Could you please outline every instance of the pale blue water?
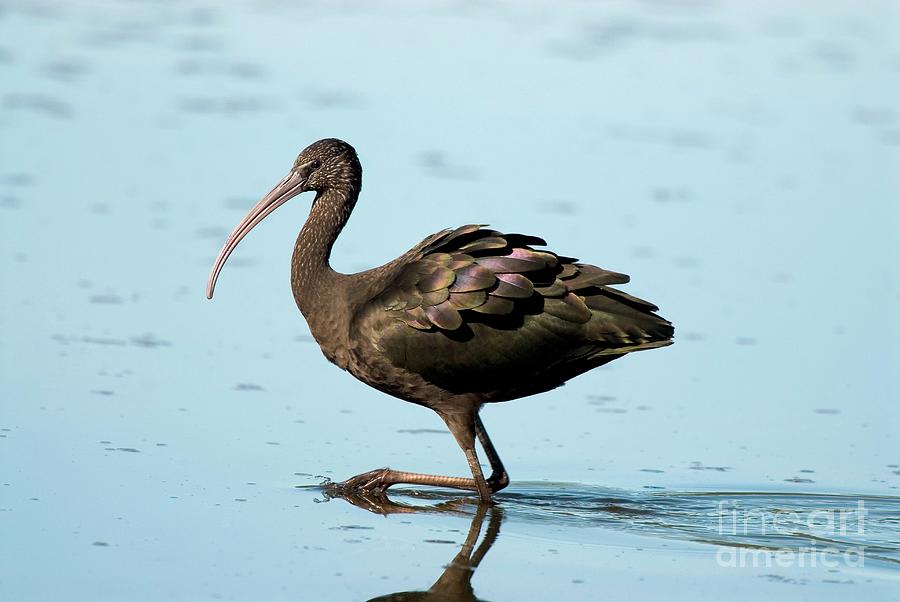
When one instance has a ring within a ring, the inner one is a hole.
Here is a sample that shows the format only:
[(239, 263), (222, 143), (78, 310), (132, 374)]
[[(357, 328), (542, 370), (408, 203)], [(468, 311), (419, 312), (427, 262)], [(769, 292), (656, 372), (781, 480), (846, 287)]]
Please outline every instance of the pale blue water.
[[(898, 453), (900, 302), (900, 56), (898, 8), (892, 2), (747, 3), (653, 1), (614, 3), (322, 3), (0, 2), (0, 600), (362, 599), (431, 587), (463, 545), (476, 514), (471, 502), (450, 505), (452, 511), (377, 515), (324, 495), (317, 483), (380, 467), (465, 475), (466, 463), (436, 415), (371, 390), (327, 363), (311, 340), (288, 289), (288, 258), (311, 199), (300, 196), (252, 232), (226, 266), (212, 303), (202, 295), (208, 270), (229, 229), (286, 172), (298, 151), (321, 136), (343, 137), (358, 149), (365, 170), (363, 197), (334, 254), (336, 268), (352, 272), (385, 262), (440, 228), (472, 222), (544, 236), (553, 250), (633, 275), (627, 291), (656, 302), (677, 327), (677, 345), (619, 360), (548, 394), (486, 408), (483, 418), (514, 482), (498, 500), (500, 528), (471, 579), (481, 599), (874, 599), (900, 599), (900, 457)], [(396, 503), (431, 505), (454, 498), (451, 493), (394, 494)], [(756, 560), (729, 554), (764, 549)]]

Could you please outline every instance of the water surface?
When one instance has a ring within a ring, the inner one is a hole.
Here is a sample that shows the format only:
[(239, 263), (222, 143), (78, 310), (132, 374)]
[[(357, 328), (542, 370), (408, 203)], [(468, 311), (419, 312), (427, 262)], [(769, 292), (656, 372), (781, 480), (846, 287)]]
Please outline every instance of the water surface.
[[(832, 1), (793, 7), (705, 2), (350, 4), (249, 1), (230, 4), (108, 1), (0, 3), (0, 558), (0, 600), (366, 599), (444, 584), (483, 599), (897, 599), (900, 391), (893, 374), (900, 363), (899, 272), (900, 51), (894, 3)], [(466, 463), (436, 415), (363, 386), (325, 361), (293, 304), (288, 285), (289, 252), (312, 199), (299, 197), (255, 229), (229, 261), (210, 303), (203, 296), (208, 270), (230, 227), (286, 172), (299, 149), (326, 135), (345, 138), (358, 149), (365, 170), (363, 196), (333, 255), (335, 267), (350, 272), (382, 264), (442, 227), (475, 222), (546, 237), (552, 249), (633, 276), (626, 290), (656, 303), (677, 328), (676, 345), (616, 361), (548, 394), (486, 408), (482, 417), (514, 480), (489, 513), (448, 492), (400, 490), (363, 508), (326, 495), (320, 484), (381, 466), (443, 474), (466, 474)]]

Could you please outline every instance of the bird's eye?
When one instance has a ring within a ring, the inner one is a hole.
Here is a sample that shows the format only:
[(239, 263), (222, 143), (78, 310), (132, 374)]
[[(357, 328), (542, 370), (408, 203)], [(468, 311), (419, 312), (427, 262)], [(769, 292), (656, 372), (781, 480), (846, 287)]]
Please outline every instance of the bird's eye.
[(321, 167), (321, 163), (319, 160), (315, 160), (310, 163), (311, 170), (312, 169), (317, 169)]

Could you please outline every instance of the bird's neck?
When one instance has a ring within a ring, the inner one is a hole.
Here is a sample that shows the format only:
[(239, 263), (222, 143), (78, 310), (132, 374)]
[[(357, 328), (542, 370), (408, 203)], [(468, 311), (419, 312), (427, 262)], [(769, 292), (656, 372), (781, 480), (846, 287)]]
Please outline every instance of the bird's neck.
[(296, 303), (308, 321), (313, 313), (322, 312), (326, 306), (334, 306), (334, 299), (329, 300), (330, 294), (344, 275), (334, 271), (331, 267), (329, 261), (333, 245), (348, 219), (356, 200), (357, 192), (334, 189), (327, 189), (317, 194), (308, 218), (298, 236), (292, 257), (291, 274), (291, 284)]

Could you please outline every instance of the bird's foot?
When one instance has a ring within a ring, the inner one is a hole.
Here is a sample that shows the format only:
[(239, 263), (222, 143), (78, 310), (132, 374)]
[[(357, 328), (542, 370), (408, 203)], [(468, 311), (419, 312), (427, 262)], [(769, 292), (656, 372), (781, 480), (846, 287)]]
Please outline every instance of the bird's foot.
[(380, 468), (357, 475), (341, 482), (328, 484), (328, 489), (335, 493), (374, 492), (382, 492), (388, 488), (392, 483), (386, 479), (393, 472), (388, 468)]

